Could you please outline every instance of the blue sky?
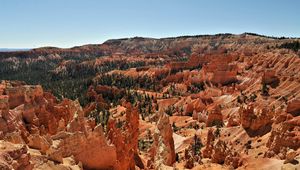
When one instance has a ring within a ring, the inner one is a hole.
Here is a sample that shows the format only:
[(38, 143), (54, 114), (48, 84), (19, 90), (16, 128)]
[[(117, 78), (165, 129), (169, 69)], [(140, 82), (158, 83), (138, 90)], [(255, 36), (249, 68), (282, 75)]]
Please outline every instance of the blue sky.
[(285, 36), (300, 37), (300, 0), (187, 0), (0, 0), (0, 48), (30, 48), (44, 46), (49, 46), (68, 47), (92, 43), (101, 43), (107, 39), (139, 36), (156, 38), (185, 35), (225, 33), (236, 33), (251, 32), (274, 36)]

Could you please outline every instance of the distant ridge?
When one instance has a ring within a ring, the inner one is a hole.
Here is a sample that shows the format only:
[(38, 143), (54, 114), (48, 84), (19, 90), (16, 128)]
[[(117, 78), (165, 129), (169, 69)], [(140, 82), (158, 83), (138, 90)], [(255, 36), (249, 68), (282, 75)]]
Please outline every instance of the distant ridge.
[(295, 40), (300, 39), (300, 37), (288, 37), (280, 36), (282, 37), (264, 35), (256, 33), (246, 32), (240, 34), (224, 33), (212, 34), (186, 35), (171, 37), (151, 38), (153, 37), (140, 37), (138, 36), (125, 38), (109, 39), (103, 42), (104, 43), (94, 44), (88, 44), (80, 45), (68, 48), (63, 48), (52, 46), (43, 46), (36, 48), (0, 48), (0, 52), (23, 52), (30, 51), (51, 50), (70, 50), (79, 49), (85, 47), (92, 47), (96, 48), (100, 46), (105, 44), (108, 45), (113, 45), (111, 44), (117, 45), (123, 41), (137, 41), (156, 40), (160, 41), (167, 40), (184, 39), (189, 38), (197, 38), (214, 37), (218, 37), (243, 36), (252, 36), (265, 38), (269, 39), (288, 40)]

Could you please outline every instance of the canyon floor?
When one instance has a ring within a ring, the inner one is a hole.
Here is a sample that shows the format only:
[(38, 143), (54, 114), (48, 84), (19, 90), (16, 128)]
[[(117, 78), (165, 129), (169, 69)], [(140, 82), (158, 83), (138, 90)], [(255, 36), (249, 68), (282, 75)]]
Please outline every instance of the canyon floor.
[(0, 169), (14, 169), (18, 170), (43, 169), (114, 169), (118, 170), (149, 169), (204, 169), (277, 170), (300, 169), (300, 62), (299, 39), (269, 37), (248, 33), (239, 35), (225, 34), (181, 37), (158, 39), (134, 37), (136, 38), (110, 40), (98, 45), (88, 45), (66, 49), (50, 47), (14, 52), (0, 52)]

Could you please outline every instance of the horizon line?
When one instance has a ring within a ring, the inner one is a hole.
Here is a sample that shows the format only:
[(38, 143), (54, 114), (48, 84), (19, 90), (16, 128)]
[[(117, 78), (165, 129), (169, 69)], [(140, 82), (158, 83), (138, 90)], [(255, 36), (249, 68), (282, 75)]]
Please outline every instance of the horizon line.
[(228, 35), (236, 35), (234, 36), (246, 34), (254, 36), (258, 36), (267, 38), (278, 39), (300, 39), (300, 35), (299, 37), (293, 36), (279, 36), (267, 35), (256, 33), (251, 32), (235, 33), (227, 33), (223, 32), (225, 33), (206, 34), (193, 34), (195, 35), (189, 34), (173, 36), (158, 37), (138, 36), (130, 36), (126, 37), (114, 38), (107, 39), (101, 42), (97, 43), (85, 43), (77, 45), (67, 46), (69, 47), (63, 47), (52, 45), (42, 45), (35, 47), (19, 47), (21, 48), (15, 47), (0, 47), (0, 52), (12, 52), (25, 51), (29, 51), (34, 49), (45, 48), (49, 48), (68, 49), (89, 45), (99, 45), (109, 41), (116, 40), (122, 40), (138, 38), (150, 39), (154, 39), (158, 40), (163, 39), (170, 39), (177, 38), (194, 37), (209, 36)]

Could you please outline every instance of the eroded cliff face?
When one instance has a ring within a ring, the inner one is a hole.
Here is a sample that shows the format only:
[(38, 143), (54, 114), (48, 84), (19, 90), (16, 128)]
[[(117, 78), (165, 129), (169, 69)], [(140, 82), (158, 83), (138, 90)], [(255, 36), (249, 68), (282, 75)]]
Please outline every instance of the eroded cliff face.
[[(1, 84), (2, 89), (1, 112), (1, 139), (9, 142), (3, 142), (3, 152), (7, 152), (5, 148), (10, 146), (15, 147), (12, 143), (23, 144), (23, 149), (19, 152), (21, 155), (12, 156), (17, 162), (13, 163), (14, 169), (20, 169), (15, 167), (28, 166), (37, 168), (34, 164), (36, 160), (30, 160), (30, 154), (27, 150), (27, 146), (32, 149), (38, 150), (40, 153), (44, 154), (49, 161), (53, 161), (64, 164), (64, 158), (72, 156), (75, 162), (80, 162), (84, 168), (91, 169), (105, 169), (114, 167), (117, 159), (116, 152), (116, 147), (108, 143), (101, 126), (90, 126), (78, 101), (64, 100), (60, 102), (56, 101), (55, 97), (47, 93), (44, 94), (43, 89), (39, 86), (31, 86), (19, 84), (16, 82), (9, 82), (3, 81)], [(3, 167), (10, 169), (11, 163), (3, 163)], [(20, 156), (24, 162), (18, 160)], [(29, 160), (34, 163), (30, 166)], [(100, 155), (106, 155), (104, 158)]]

